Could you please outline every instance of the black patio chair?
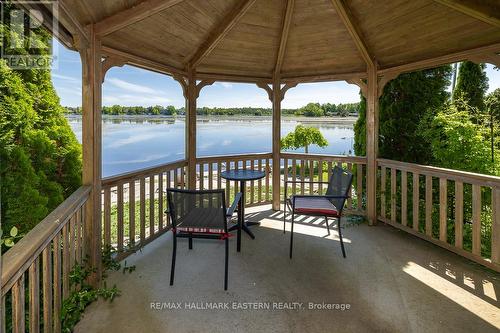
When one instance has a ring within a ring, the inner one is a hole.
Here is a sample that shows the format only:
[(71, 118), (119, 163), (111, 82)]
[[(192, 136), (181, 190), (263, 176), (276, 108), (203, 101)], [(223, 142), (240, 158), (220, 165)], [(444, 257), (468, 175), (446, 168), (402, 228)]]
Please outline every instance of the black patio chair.
[[(225, 241), (225, 263), (224, 290), (227, 290), (228, 280), (228, 239), (231, 235), (228, 231), (227, 222), (232, 216), (241, 200), (241, 192), (237, 194), (230, 208), (226, 210), (225, 194), (224, 190), (185, 190), (169, 188), (167, 191), (167, 197), (169, 209), (168, 213), (171, 217), (173, 236), (173, 249), (170, 282), (173, 286), (174, 278), (177, 244), (177, 237), (189, 238), (189, 249), (193, 249), (193, 238), (218, 239)], [(241, 217), (238, 213), (238, 223), (241, 224)]]
[[(335, 166), (332, 172), (329, 182), (307, 181), (285, 180), (285, 187), (284, 224), (284, 234), (286, 231), (286, 212), (287, 206), (291, 210), (292, 216), (290, 246), (290, 258), (292, 258), (293, 244), (293, 233), (294, 219), (295, 215), (324, 216), (328, 233), (330, 236), (330, 232), (328, 218), (336, 218), (338, 222), (338, 229), (342, 252), (344, 259), (346, 256), (343, 242), (340, 222), (344, 205), (346, 200), (349, 196), (351, 186), (353, 177), (352, 173), (337, 166)], [(293, 195), (288, 199), (287, 192), (288, 184), (295, 184), (293, 183), (328, 184), (327, 190), (325, 195)]]

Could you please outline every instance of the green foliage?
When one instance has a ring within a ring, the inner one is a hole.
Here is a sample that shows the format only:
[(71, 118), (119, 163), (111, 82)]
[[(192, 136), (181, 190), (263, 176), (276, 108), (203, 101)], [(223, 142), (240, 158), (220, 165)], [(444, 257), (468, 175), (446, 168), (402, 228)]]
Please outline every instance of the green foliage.
[(463, 100), (455, 100), (453, 104), (448, 104), (434, 116), (430, 116), (429, 120), (422, 123), (421, 131), (424, 137), (430, 144), (434, 163), (442, 167), (467, 171), (489, 174), (493, 172), (493, 167), (490, 157), (490, 150), (487, 142), (482, 134), (482, 128), (473, 122), (470, 110), (471, 107)]
[[(433, 113), (443, 105), (449, 96), (446, 90), (450, 84), (451, 70), (450, 65), (436, 68), (401, 75), (387, 84), (382, 95), (379, 100), (379, 155), (384, 158), (429, 165), (432, 159), (432, 154), (429, 149), (429, 144), (419, 131), (419, 123), (428, 114)], [(360, 115), (354, 128), (355, 134), (355, 151), (357, 155), (365, 155), (366, 131), (366, 102), (363, 98), (360, 107)]]
[(15, 242), (23, 237), (24, 235), (19, 233), (17, 228), (15, 226), (10, 229), (10, 230), (7, 236), (3, 235), (3, 234), (0, 229), (0, 245), (3, 245), (8, 248), (14, 246)]
[(468, 61), (460, 63), (457, 79), (457, 83), (453, 93), (453, 100), (464, 100), (468, 106), (473, 108), (469, 110), (477, 110), (481, 111), (485, 109), (484, 100), (485, 94), (488, 89), (488, 79), (485, 72), (486, 64), (478, 64)]
[(309, 145), (314, 144), (320, 147), (324, 147), (328, 146), (328, 142), (317, 128), (310, 127), (306, 127), (302, 125), (297, 125), (294, 131), (286, 135), (281, 141), (281, 147), (284, 149), (298, 149), (304, 147), (305, 149), (305, 153), (308, 153), (308, 149)]
[(309, 117), (320, 117), (325, 115), (325, 112), (321, 107), (319, 103), (308, 103), (307, 105), (299, 109), (298, 112), (299, 115), (303, 115)]
[[(15, 225), (22, 234), (28, 231), (81, 185), (81, 148), (65, 117), (52, 83), (49, 69), (33, 69), (13, 70), (6, 65), (5, 61), (0, 60), (0, 173), (1, 185), (0, 194), (2, 198), (1, 217), (3, 230), (9, 230)], [(47, 46), (51, 36), (40, 28), (36, 33), (36, 42)], [(8, 26), (0, 24), (1, 32), (8, 33)], [(9, 6), (4, 7), (4, 15), (8, 15)], [(49, 49), (41, 49), (36, 52), (48, 53)]]
[[(99, 298), (112, 302), (114, 298), (120, 295), (120, 290), (114, 285), (109, 289), (105, 282), (103, 288), (94, 288), (86, 282), (94, 269), (88, 267), (86, 264), (82, 265), (76, 264), (70, 273), (70, 285), (73, 289), (68, 298), (63, 301), (61, 310), (62, 332), (67, 333), (72, 332), (75, 326), (80, 320), (87, 306)], [(115, 249), (110, 246), (106, 246), (102, 251), (103, 278), (107, 277), (106, 272), (110, 270), (117, 271), (121, 269), (121, 264), (114, 259)], [(131, 273), (135, 270), (135, 266), (126, 267), (126, 264), (122, 271)]]

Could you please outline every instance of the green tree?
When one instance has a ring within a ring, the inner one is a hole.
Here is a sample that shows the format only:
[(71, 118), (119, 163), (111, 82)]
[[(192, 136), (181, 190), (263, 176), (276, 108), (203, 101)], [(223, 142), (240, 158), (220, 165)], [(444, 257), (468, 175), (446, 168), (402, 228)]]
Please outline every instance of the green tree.
[(441, 109), (435, 116), (429, 115), (430, 119), (426, 122), (422, 122), (421, 132), (424, 137), (430, 142), (430, 146), (435, 164), (441, 167), (480, 173), (489, 174), (493, 172), (493, 164), (490, 159), (490, 153), (489, 146), (482, 133), (481, 126), (475, 124), (469, 111), (470, 107), (464, 100), (456, 100)]
[(306, 127), (302, 125), (297, 125), (294, 131), (287, 134), (281, 141), (281, 147), (284, 149), (298, 149), (304, 147), (306, 155), (308, 153), (308, 149), (311, 144), (314, 144), (320, 147), (324, 147), (328, 146), (328, 142), (317, 128), (310, 127)]
[(298, 112), (301, 116), (302, 115), (309, 117), (319, 117), (324, 116), (325, 112), (321, 107), (319, 103), (308, 103), (307, 105), (299, 109)]
[[(419, 130), (419, 124), (426, 114), (433, 113), (442, 106), (449, 97), (447, 90), (450, 83), (451, 73), (451, 66), (442, 67), (403, 74), (386, 85), (383, 93), (379, 100), (379, 155), (384, 158), (423, 164), (430, 164), (433, 155), (429, 149), (429, 143), (421, 134)], [(354, 127), (355, 135), (355, 153), (362, 156), (366, 154), (366, 102), (363, 97), (359, 107), (359, 117)]]
[(498, 88), (492, 92), (486, 97), (485, 104), (489, 120), (490, 133), (491, 153), (491, 159), (494, 164), (495, 160), (495, 124), (500, 121), (500, 88)]
[[(4, 233), (9, 231), (14, 225), (22, 233), (27, 232), (61, 202), (66, 197), (81, 185), (81, 148), (64, 115), (64, 110), (60, 105), (59, 100), (51, 81), (50, 70), (25, 68), (21, 70), (14, 70), (8, 67), (4, 60), (0, 60), (0, 193), (2, 200), (1, 212), (2, 226)], [(48, 46), (51, 37), (44, 29), (38, 29), (35, 34), (37, 38), (35, 42)], [(50, 49), (42, 48), (34, 51), (28, 48), (24, 52), (28, 55), (28, 50), (37, 54), (50, 56)], [(8, 17), (12, 5), (4, 3), (4, 16)], [(1, 24), (0, 29), (3, 34), (9, 34), (8, 26)], [(20, 36), (13, 34), (13, 39), (21, 40)]]
[(485, 64), (478, 64), (468, 61), (460, 63), (456, 86), (453, 95), (453, 100), (459, 100), (461, 99), (465, 101), (469, 107), (469, 111), (473, 112), (473, 116), (477, 111), (482, 112), (485, 110), (484, 100), (486, 92), (488, 89), (488, 79), (485, 70)]

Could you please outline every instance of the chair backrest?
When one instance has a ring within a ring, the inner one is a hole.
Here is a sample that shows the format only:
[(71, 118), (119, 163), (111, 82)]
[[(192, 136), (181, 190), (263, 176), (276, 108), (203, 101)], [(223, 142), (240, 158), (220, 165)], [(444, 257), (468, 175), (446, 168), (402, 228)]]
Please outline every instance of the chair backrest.
[(167, 200), (173, 228), (189, 229), (196, 232), (227, 232), (227, 228), (225, 194), (224, 190), (185, 190), (170, 188), (167, 191)]
[(333, 170), (331, 175), (326, 193), (325, 195), (338, 196), (343, 198), (337, 198), (329, 199), (332, 203), (337, 209), (342, 210), (345, 202), (350, 190), (352, 183), (353, 176), (352, 173), (337, 166), (335, 166)]

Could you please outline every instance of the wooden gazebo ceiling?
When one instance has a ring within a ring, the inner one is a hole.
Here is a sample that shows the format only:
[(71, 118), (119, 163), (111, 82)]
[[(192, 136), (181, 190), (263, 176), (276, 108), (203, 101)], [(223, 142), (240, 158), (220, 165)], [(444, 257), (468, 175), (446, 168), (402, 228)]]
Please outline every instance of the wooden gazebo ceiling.
[(190, 65), (199, 73), (224, 76), (230, 75), (242, 77), (272, 79), (274, 72), (284, 78), (324, 75), (348, 75), (366, 72), (367, 66), (359, 46), (338, 10), (340, 5), (344, 8), (355, 29), (370, 56), (377, 61), (379, 68), (384, 69), (471, 49), (500, 43), (500, 1), (438, 0), (185, 0), (107, 0), (66, 0), (65, 5), (82, 26), (96, 22), (96, 31), (101, 35), (104, 49), (142, 58), (184, 72)]

